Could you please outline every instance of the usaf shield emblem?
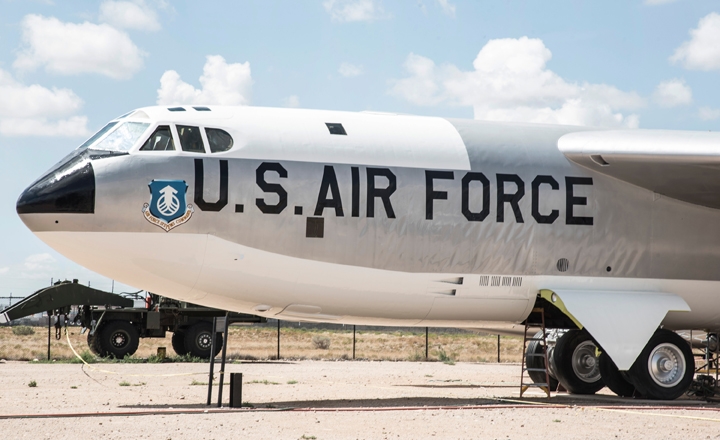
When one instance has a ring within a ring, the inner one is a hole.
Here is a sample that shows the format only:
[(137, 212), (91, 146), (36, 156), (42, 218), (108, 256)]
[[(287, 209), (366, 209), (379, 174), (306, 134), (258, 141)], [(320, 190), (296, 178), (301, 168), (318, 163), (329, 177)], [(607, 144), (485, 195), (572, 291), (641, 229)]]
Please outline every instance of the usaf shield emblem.
[(184, 180), (154, 180), (148, 185), (151, 193), (150, 202), (144, 204), (142, 211), (146, 220), (155, 225), (163, 229), (167, 232), (172, 229), (188, 221), (191, 217), (194, 210), (192, 205), (186, 205), (186, 194), (188, 186)]

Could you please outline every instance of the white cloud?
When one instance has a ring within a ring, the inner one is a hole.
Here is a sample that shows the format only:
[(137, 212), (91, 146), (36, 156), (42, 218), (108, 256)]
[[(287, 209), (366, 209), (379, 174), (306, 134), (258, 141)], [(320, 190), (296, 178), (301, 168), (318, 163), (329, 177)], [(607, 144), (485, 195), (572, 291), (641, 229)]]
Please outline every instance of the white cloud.
[(28, 135), (45, 136), (84, 136), (88, 134), (87, 117), (75, 115), (83, 105), (83, 101), (71, 90), (67, 89), (48, 88), (35, 84), (27, 86), (17, 81), (7, 72), (0, 69), (0, 123), (0, 134), (10, 136), (24, 136)]
[(453, 65), (438, 66), (430, 59), (410, 53), (404, 65), (410, 77), (394, 81), (389, 93), (419, 105), (444, 105), (473, 106), (475, 119), (578, 125), (618, 127), (637, 127), (639, 122), (637, 115), (624, 115), (620, 111), (637, 109), (645, 105), (644, 101), (636, 92), (624, 92), (610, 85), (568, 82), (547, 68), (546, 64), (553, 56), (540, 39), (518, 38), (490, 40), (480, 51), (473, 63), (474, 71), (463, 71)]
[(67, 75), (83, 73), (97, 73), (116, 79), (128, 79), (143, 67), (143, 59), (145, 55), (131, 40), (127, 34), (107, 24), (94, 24), (87, 22), (79, 24), (62, 22), (56, 18), (30, 14), (22, 20), (23, 37), (23, 45), (13, 65), (18, 70), (33, 70), (43, 65), (48, 72)]
[(296, 108), (300, 107), (300, 103), (299, 98), (297, 95), (291, 95), (283, 99), (283, 106), (291, 108)]
[(344, 22), (365, 21), (371, 21), (390, 18), (390, 14), (386, 14), (380, 0), (326, 0), (323, 5), (334, 21)]
[(670, 80), (659, 83), (653, 94), (653, 100), (662, 107), (674, 107), (682, 105), (689, 105), (692, 101), (692, 89), (686, 84), (684, 80), (678, 79), (672, 79)]
[(161, 105), (193, 104), (220, 105), (244, 105), (249, 104), (252, 84), (251, 71), (249, 62), (228, 64), (221, 55), (208, 56), (203, 69), (203, 73), (199, 80), (202, 87), (200, 90), (182, 80), (177, 72), (173, 70), (166, 71), (162, 76), (160, 81), (161, 85), (158, 91), (157, 103)]
[(27, 257), (26, 258), (23, 265), (24, 269), (29, 270), (35, 271), (46, 270), (53, 267), (56, 261), (54, 257), (48, 253), (42, 253), (40, 254), (34, 254)]
[(673, 64), (681, 63), (685, 69), (694, 70), (720, 70), (720, 14), (713, 12), (699, 20), (698, 27), (689, 31), (691, 38), (676, 49), (674, 53), (669, 59)]
[(157, 31), (162, 29), (157, 17), (157, 13), (143, 0), (124, 1), (105, 0), (100, 6), (100, 13), (99, 18), (101, 22), (107, 23), (117, 28), (123, 28), (150, 31)]
[(4, 267), (0, 268), (0, 275), (3, 274), (7, 273), (8, 272), (10, 268), (8, 267)]
[(701, 107), (698, 112), (698, 117), (702, 120), (708, 121), (709, 120), (713, 120), (720, 119), (720, 109), (710, 108), (712, 107)]
[(677, 2), (679, 0), (645, 0), (643, 4), (652, 6), (666, 4)]
[(362, 66), (354, 65), (350, 63), (344, 62), (339, 66), (338, 72), (344, 77), (355, 77), (361, 75), (363, 72)]
[(437, 0), (438, 3), (441, 7), (444, 13), (449, 16), (454, 18), (456, 13), (456, 6), (448, 1), (450, 0)]

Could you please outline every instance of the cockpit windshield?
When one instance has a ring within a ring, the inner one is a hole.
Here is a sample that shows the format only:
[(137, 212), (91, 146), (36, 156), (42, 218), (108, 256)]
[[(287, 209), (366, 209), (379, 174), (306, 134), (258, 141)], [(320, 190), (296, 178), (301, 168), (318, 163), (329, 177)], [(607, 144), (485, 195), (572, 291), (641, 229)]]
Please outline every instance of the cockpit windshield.
[(111, 129), (119, 122), (114, 121), (109, 123), (78, 147), (78, 149), (82, 149), (87, 147), (92, 144), (96, 141)]
[[(150, 125), (150, 123), (138, 122), (113, 122), (109, 124), (84, 144), (82, 145), (93, 149), (125, 152), (130, 150)], [(96, 140), (101, 138), (104, 133), (109, 131), (109, 134), (99, 141)]]

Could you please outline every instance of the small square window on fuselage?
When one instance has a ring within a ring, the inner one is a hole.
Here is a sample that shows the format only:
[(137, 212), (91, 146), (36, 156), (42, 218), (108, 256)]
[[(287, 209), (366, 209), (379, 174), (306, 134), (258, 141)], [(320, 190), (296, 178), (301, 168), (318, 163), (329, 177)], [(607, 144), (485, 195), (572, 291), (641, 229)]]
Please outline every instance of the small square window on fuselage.
[(326, 125), (329, 130), (330, 134), (337, 135), (347, 135), (346, 131), (341, 123), (326, 123)]

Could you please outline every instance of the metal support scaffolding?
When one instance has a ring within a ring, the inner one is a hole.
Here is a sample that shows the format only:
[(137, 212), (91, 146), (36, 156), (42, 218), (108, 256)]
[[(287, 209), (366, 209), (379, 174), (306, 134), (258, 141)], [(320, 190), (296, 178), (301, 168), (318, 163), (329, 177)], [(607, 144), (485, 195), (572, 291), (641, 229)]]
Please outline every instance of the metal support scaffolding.
[(356, 327), (357, 326), (353, 325), (353, 336), (352, 355), (352, 359), (355, 360), (356, 356)]
[(213, 379), (214, 367), (215, 355), (214, 357), (215, 349), (215, 338), (217, 326), (217, 317), (213, 317), (212, 329), (211, 348), (210, 359), (209, 372), (208, 387), (207, 406), (211, 405), (212, 399), (212, 383)]
[(50, 361), (51, 359), (51, 313), (52, 312), (48, 311), (48, 326), (47, 347), (47, 360)]
[(280, 321), (278, 318), (277, 323), (277, 360), (280, 360)]
[[(226, 357), (228, 341), (229, 331), (229, 311), (224, 318), (224, 326), (223, 337), (224, 341), (222, 349), (221, 362), (221, 369), (219, 379), (218, 404), (217, 402), (218, 408), (222, 407), (222, 397), (224, 384), (224, 380), (226, 361)], [(214, 351), (210, 354), (213, 355)], [(215, 338), (214, 334), (213, 341)]]
[[(545, 322), (544, 308), (534, 308), (526, 320), (525, 325), (521, 367), (520, 398), (531, 387), (535, 387), (539, 388), (546, 393), (547, 397), (551, 397), (548, 354), (547, 349), (547, 334)], [(527, 353), (528, 342), (541, 343), (541, 352)], [(544, 377), (545, 382), (539, 383), (534, 382), (529, 376), (530, 372), (535, 373), (541, 373)], [(534, 361), (529, 367), (527, 364), (528, 356), (533, 359), (539, 357), (543, 359), (542, 368), (539, 368)], [(539, 337), (536, 336), (528, 337), (528, 331), (533, 327), (540, 327)], [(537, 319), (531, 322), (531, 317)]]

